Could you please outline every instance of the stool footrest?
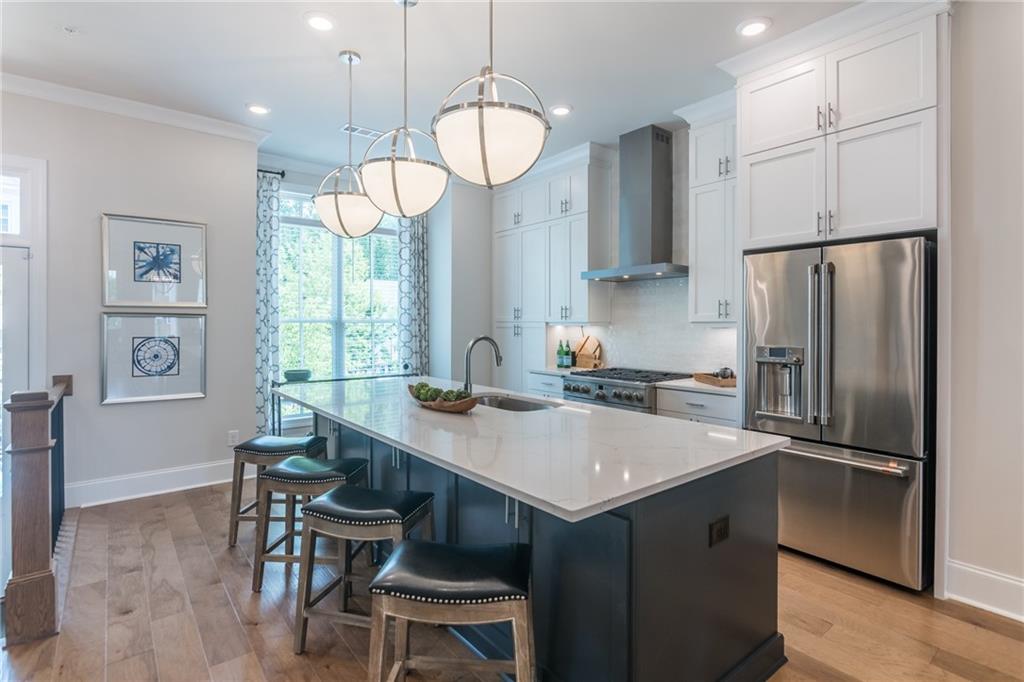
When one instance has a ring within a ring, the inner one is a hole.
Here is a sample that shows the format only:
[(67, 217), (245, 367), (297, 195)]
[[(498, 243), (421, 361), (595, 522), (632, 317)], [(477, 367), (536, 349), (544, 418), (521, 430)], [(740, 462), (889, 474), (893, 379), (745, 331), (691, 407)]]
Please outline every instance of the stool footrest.
[[(268, 554), (263, 556), (263, 561), (267, 562), (286, 563), (300, 563), (302, 557), (297, 554)], [(314, 558), (316, 564), (336, 565), (339, 560), (339, 556), (318, 556)]]
[(473, 672), (492, 672), (515, 673), (515, 661), (505, 660), (464, 659), (423, 656), (413, 656), (402, 662), (395, 663), (399, 666), (403, 666), (407, 670), (463, 670)]
[(304, 611), (304, 617), (322, 617), (347, 624), (368, 629), (372, 626), (370, 616), (322, 608), (307, 607)]

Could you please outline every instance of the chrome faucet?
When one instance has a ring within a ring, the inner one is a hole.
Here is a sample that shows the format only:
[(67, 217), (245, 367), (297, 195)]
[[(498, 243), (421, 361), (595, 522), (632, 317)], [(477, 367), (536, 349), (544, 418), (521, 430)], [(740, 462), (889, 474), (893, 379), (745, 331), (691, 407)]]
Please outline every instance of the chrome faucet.
[(489, 336), (483, 335), (471, 340), (467, 345), (465, 355), (465, 373), (464, 390), (471, 394), (473, 389), (471, 378), (471, 358), (472, 352), (476, 344), (482, 341), (488, 342), (491, 346), (494, 353), (496, 366), (502, 366), (502, 358), (499, 347), (495, 340)]

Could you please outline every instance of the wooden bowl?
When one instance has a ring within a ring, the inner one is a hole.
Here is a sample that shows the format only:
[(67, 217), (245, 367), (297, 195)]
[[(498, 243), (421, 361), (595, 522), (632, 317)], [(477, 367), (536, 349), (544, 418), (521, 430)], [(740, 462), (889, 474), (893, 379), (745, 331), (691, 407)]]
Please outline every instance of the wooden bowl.
[(421, 407), (437, 411), (449, 413), (467, 413), (477, 405), (477, 397), (472, 397), (455, 401), (445, 401), (440, 399), (433, 401), (422, 401), (416, 398), (413, 385), (408, 385), (408, 389), (411, 396)]

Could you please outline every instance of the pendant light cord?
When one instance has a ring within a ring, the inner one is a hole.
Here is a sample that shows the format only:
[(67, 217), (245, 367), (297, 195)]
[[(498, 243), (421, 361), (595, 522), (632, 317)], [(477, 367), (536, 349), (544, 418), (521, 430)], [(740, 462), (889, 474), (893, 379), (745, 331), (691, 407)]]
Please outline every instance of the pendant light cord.
[(494, 37), (494, 0), (489, 0), (489, 60), (488, 64), (493, 71), (493, 59)]
[(407, 24), (407, 17), (409, 1), (403, 2), (403, 127), (408, 129), (408, 98), (407, 77), (408, 73)]
[(353, 58), (350, 54), (347, 59), (348, 63), (348, 165), (352, 166), (352, 121), (353, 79), (352, 75), (353, 63)]

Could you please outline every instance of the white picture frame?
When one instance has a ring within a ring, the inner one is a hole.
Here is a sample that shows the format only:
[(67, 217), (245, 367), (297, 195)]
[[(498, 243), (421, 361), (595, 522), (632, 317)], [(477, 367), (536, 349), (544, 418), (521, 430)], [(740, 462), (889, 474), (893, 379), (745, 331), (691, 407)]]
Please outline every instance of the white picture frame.
[(104, 213), (101, 220), (103, 305), (110, 307), (128, 307), (205, 308), (207, 304), (206, 253), (206, 224), (200, 223)]
[(101, 405), (199, 398), (206, 396), (205, 338), (206, 315), (170, 313), (112, 313), (102, 313), (101, 366)]

